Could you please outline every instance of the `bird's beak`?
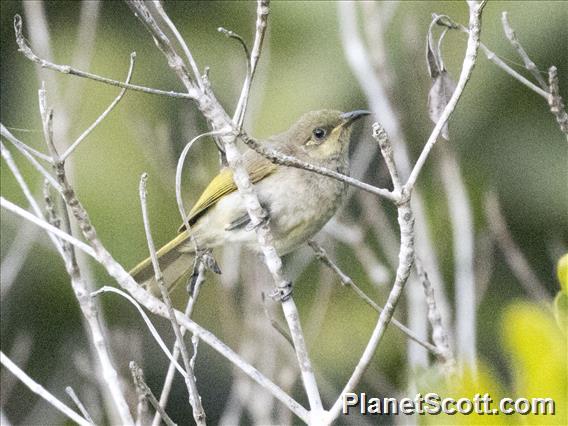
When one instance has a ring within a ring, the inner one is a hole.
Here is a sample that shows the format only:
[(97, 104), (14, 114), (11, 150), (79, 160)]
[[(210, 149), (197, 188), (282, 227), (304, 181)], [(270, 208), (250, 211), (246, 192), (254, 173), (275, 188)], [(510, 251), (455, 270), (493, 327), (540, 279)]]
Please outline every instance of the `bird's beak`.
[(343, 126), (347, 126), (351, 124), (355, 121), (364, 116), (370, 115), (371, 113), (370, 111), (366, 110), (357, 110), (353, 111), (344, 113), (340, 116), (344, 121), (344, 122)]

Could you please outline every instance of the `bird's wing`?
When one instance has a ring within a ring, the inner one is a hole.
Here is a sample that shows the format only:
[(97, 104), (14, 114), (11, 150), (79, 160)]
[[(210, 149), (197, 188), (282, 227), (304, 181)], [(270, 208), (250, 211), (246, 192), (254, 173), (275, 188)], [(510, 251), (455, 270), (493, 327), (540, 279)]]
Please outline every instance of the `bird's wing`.
[[(196, 222), (198, 218), (219, 201), (224, 196), (233, 192), (237, 189), (233, 179), (233, 173), (231, 169), (227, 168), (223, 168), (217, 176), (211, 181), (189, 213), (188, 218), (190, 225)], [(248, 151), (243, 157), (245, 167), (250, 177), (252, 183), (256, 183), (276, 171), (278, 166), (272, 163), (268, 160), (252, 151)], [(179, 228), (178, 232), (185, 230), (185, 224)]]

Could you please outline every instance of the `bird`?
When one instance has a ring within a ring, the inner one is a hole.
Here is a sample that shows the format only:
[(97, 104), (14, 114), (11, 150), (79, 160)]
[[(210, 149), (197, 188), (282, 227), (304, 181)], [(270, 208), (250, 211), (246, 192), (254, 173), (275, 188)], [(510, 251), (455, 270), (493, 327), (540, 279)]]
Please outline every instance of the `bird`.
[[(290, 253), (314, 236), (333, 216), (341, 204), (347, 189), (345, 182), (302, 169), (276, 164), (249, 148), (242, 156), (244, 166), (249, 175), (261, 205), (268, 215), (268, 221), (276, 251), (281, 256)], [(254, 252), (260, 252), (256, 235), (246, 208), (233, 180), (233, 171), (225, 166), (210, 182), (188, 214), (189, 231), (183, 225), (179, 228), (177, 236), (158, 250), (157, 254), (165, 285), (170, 288), (182, 278), (191, 273), (197, 248), (209, 250), (222, 245), (234, 243), (241, 244)], [(334, 110), (319, 110), (305, 113), (286, 131), (260, 142), (269, 149), (349, 176), (349, 148), (353, 123), (371, 112), (364, 110), (342, 112)], [(129, 272), (135, 280), (147, 288), (156, 287), (151, 258), (146, 258)]]

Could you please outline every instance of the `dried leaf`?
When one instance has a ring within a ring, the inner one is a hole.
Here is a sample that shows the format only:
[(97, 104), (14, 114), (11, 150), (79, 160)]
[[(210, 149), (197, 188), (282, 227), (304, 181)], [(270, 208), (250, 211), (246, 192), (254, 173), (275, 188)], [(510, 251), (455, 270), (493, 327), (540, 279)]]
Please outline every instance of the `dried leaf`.
[[(433, 28), (444, 16), (433, 15), (433, 20), (430, 25), (427, 38), (427, 50), (426, 54), (428, 70), (433, 82), (428, 98), (428, 110), (430, 119), (436, 124), (440, 117), (455, 89), (455, 83), (445, 68), (440, 47), (447, 30), (442, 33), (437, 43), (435, 42), (433, 34)], [(450, 139), (447, 122), (442, 131), (442, 135), (446, 140)]]
[[(453, 93), (455, 89), (455, 83), (446, 70), (440, 72), (438, 76), (433, 79), (433, 83), (428, 96), (428, 111), (430, 119), (435, 123), (437, 123), (441, 115)], [(448, 125), (446, 123), (442, 130), (442, 135), (447, 141), (449, 138)]]

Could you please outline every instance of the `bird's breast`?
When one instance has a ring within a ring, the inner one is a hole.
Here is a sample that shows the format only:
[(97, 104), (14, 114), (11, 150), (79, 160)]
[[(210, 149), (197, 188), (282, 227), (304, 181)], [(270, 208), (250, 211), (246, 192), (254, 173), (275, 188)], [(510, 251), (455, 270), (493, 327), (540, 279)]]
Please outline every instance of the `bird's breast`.
[(334, 214), (340, 205), (347, 185), (334, 179), (300, 169), (290, 168), (282, 168), (280, 171), (265, 179), (256, 185), (261, 202), (269, 211), (271, 229), (275, 238), (276, 248), (281, 255), (293, 250), (317, 233)]

